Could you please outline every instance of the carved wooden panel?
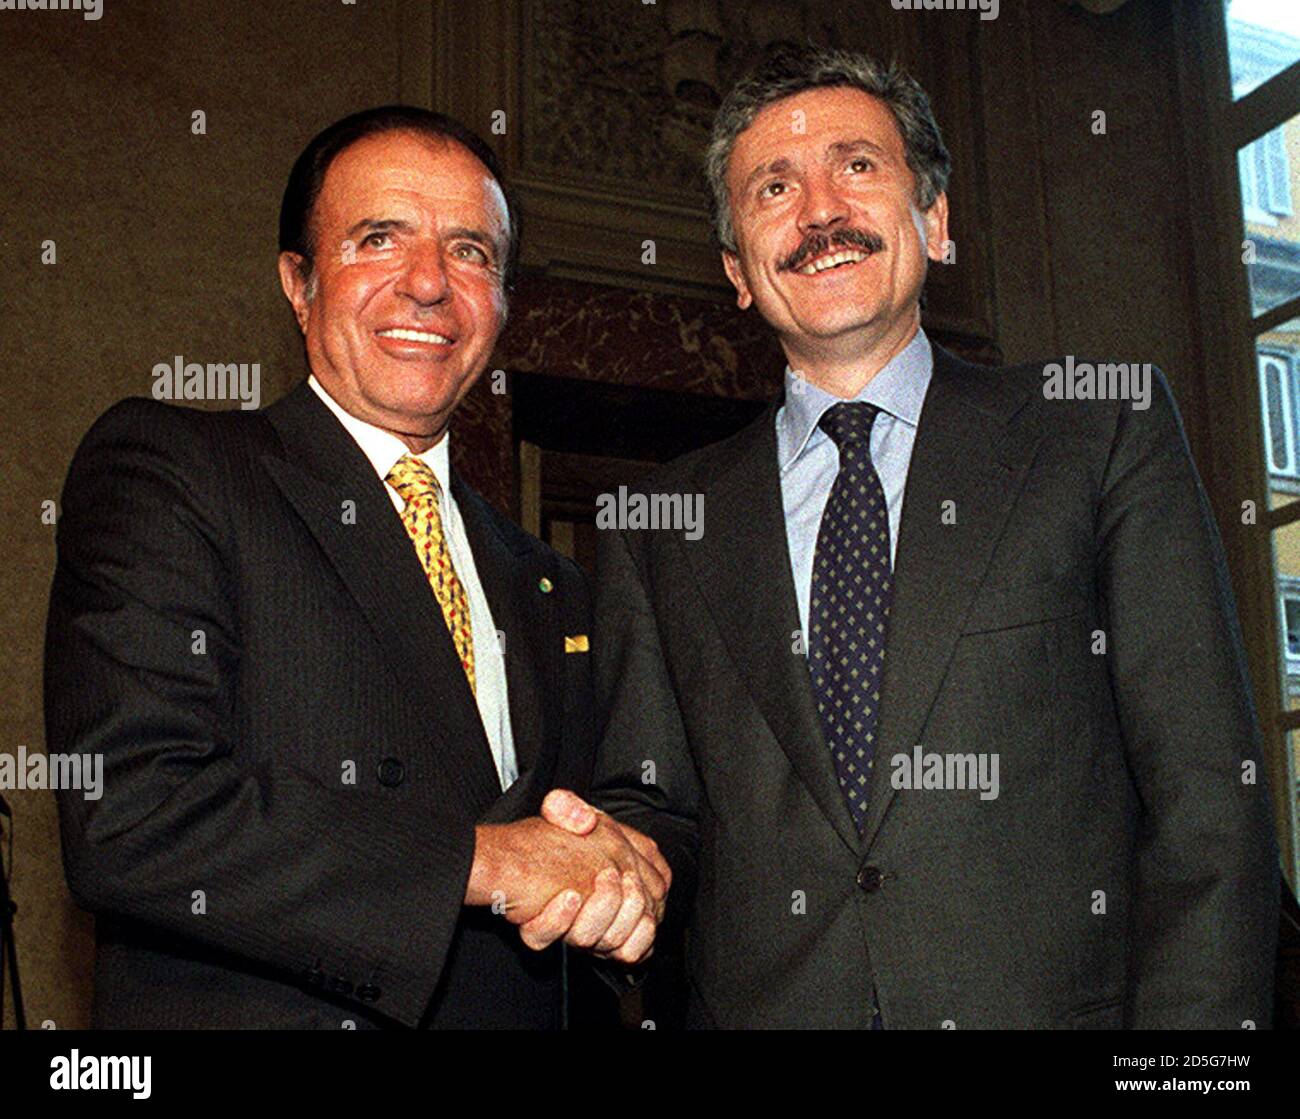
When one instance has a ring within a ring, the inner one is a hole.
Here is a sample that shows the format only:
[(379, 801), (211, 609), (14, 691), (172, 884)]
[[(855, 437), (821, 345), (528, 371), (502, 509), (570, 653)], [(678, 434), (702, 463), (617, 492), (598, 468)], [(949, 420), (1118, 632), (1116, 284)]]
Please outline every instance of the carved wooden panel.
[[(929, 90), (955, 162), (951, 191), (956, 263), (933, 268), (925, 321), (932, 332), (970, 350), (986, 350), (994, 337), (988, 300), (988, 259), (982, 239), (979, 77), (974, 48), (979, 19), (926, 19), (886, 4), (843, 4), (820, 0), (767, 0), (738, 4), (707, 0), (484, 0), (473, 5), (435, 4), (432, 97), (435, 104), (484, 132), (501, 153), (524, 215), (523, 264), (556, 277), (726, 301), (732, 299), (711, 240), (701, 162), (713, 114), (725, 90), (774, 42), (815, 42), (899, 58)], [(646, 241), (654, 241), (654, 264), (644, 263)]]

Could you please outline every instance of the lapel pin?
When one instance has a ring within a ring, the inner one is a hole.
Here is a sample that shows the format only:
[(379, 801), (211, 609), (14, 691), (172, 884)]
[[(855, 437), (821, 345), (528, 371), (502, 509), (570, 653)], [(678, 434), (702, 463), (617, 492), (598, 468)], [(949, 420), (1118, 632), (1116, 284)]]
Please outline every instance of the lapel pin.
[(553, 584), (550, 579), (546, 577), (542, 577), (539, 581), (538, 585), (539, 589), (542, 593), (550, 593), (553, 589)]

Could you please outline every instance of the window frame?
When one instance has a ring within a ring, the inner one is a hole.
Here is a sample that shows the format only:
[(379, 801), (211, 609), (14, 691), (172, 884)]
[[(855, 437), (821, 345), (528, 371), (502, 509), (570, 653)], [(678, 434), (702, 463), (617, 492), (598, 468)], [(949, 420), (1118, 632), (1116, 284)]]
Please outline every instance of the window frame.
[(1264, 739), (1264, 757), (1284, 871), (1294, 890), (1300, 877), (1297, 855), (1297, 767), (1289, 737), (1300, 728), (1300, 710), (1292, 709), (1284, 622), (1274, 564), (1274, 534), (1300, 520), (1300, 500), (1270, 507), (1270, 494), (1278, 488), (1269, 469), (1259, 358), (1259, 338), (1300, 316), (1300, 295), (1254, 316), (1247, 266), (1247, 221), (1239, 169), (1239, 149), (1300, 115), (1300, 61), (1294, 62), (1240, 98), (1234, 96), (1229, 62), (1227, 4), (1170, 5), (1182, 123), (1185, 192), (1189, 213), (1204, 215), (1220, 235), (1194, 239), (1189, 249), (1202, 395), (1212, 422), (1205, 425), (1207, 452), (1199, 462), (1223, 537)]

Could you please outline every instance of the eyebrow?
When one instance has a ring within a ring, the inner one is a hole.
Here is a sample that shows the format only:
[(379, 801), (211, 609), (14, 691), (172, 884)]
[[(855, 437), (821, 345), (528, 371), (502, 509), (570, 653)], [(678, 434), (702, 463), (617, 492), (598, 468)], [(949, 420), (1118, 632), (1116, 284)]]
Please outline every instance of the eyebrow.
[(783, 174), (788, 172), (793, 165), (790, 160), (784, 157), (780, 157), (768, 163), (761, 164), (749, 173), (743, 185), (742, 193), (747, 193), (756, 180), (768, 174)]
[[(889, 159), (889, 153), (877, 144), (865, 138), (834, 142), (827, 148), (827, 154), (833, 158), (841, 158), (847, 155), (865, 151), (884, 159)], [(779, 175), (788, 173), (793, 167), (792, 161), (785, 157), (780, 157), (770, 162), (758, 165), (747, 177), (744, 183), (742, 193), (747, 193), (757, 179), (767, 174)]]
[(504, 240), (495, 240), (482, 230), (473, 227), (459, 226), (448, 229), (447, 234), (448, 238), (468, 240), (487, 248), (491, 249), (493, 253), (500, 255), (504, 253)]
[(883, 158), (888, 158), (889, 153), (877, 144), (865, 138), (847, 141), (841, 141), (831, 144), (827, 152), (832, 156), (838, 157), (858, 152), (865, 151)]
[(357, 222), (346, 231), (347, 239), (352, 239), (354, 235), (362, 231), (373, 232), (386, 232), (392, 230), (400, 232), (412, 232), (414, 228), (410, 223), (396, 219), (365, 218)]
[[(346, 231), (347, 239), (352, 239), (359, 232), (383, 232), (394, 231), (402, 233), (411, 233), (415, 231), (415, 226), (408, 222), (398, 219), (366, 218), (355, 223)], [(487, 233), (473, 227), (457, 226), (448, 230), (445, 235), (450, 238), (468, 240), (487, 248), (499, 255), (503, 252), (502, 243), (494, 241)]]

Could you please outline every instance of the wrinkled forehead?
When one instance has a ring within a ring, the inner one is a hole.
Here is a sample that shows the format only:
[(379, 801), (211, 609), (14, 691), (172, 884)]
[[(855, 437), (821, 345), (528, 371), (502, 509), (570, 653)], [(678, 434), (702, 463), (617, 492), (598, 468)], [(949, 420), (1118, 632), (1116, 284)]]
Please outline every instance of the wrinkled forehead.
[(397, 204), (455, 214), (459, 222), (475, 219), (491, 234), (504, 240), (509, 232), (508, 209), (502, 188), (485, 164), (455, 139), (402, 131), (393, 131), (365, 137), (350, 145), (336, 156), (326, 171), (313, 217), (316, 222), (326, 224), (355, 219), (361, 211), (381, 205)]
[(900, 159), (904, 156), (903, 137), (893, 113), (883, 100), (854, 87), (835, 86), (801, 91), (764, 106), (745, 129), (739, 133), (733, 146), (727, 170), (728, 183), (734, 188), (758, 167), (774, 159), (796, 160), (822, 157), (845, 145), (864, 141)]

